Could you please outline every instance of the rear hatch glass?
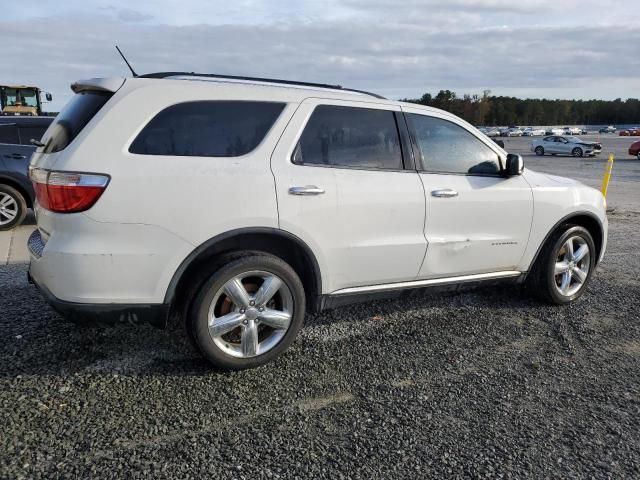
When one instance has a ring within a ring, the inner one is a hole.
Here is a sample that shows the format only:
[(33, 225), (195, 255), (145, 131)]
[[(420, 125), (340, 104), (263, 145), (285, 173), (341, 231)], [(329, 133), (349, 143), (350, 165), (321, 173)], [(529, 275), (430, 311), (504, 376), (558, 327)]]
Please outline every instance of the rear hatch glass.
[(43, 147), (38, 148), (38, 153), (53, 153), (58, 152), (66, 148), (105, 104), (113, 94), (112, 92), (96, 91), (84, 91), (74, 95), (70, 101), (57, 116), (42, 138)]

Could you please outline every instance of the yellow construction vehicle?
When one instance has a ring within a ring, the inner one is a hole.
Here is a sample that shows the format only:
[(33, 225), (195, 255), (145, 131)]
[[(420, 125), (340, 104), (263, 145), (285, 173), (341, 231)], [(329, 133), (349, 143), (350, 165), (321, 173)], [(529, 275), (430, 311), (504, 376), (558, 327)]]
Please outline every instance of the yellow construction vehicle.
[(42, 115), (42, 102), (41, 95), (44, 95), (46, 101), (52, 101), (52, 96), (49, 92), (44, 92), (37, 87), (16, 85), (0, 85), (0, 115), (19, 116), (38, 116)]

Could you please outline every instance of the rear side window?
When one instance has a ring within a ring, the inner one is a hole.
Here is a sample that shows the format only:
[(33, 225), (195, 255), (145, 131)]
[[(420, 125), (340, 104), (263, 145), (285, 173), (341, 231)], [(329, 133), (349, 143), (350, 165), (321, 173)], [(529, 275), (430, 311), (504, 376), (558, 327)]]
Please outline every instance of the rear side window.
[(52, 153), (60, 151), (67, 147), (97, 113), (106, 103), (113, 94), (109, 92), (88, 91), (75, 94), (58, 115), (45, 134), (42, 141), (45, 145), (41, 151), (44, 153)]
[(407, 117), (413, 131), (422, 159), (422, 169), (429, 172), (469, 174), (476, 175), (496, 175), (500, 173), (500, 168), (498, 154), (467, 130), (452, 122), (434, 117), (410, 113)]
[(264, 138), (286, 105), (282, 103), (242, 101), (197, 101), (173, 105), (161, 111), (148, 123), (132, 143), (129, 149), (130, 153), (149, 155), (191, 156), (234, 157), (244, 155), (254, 150)]
[(393, 111), (351, 107), (323, 105), (315, 108), (302, 134), (293, 156), (293, 163), (303, 164), (399, 170), (403, 168), (402, 154), (395, 117)]

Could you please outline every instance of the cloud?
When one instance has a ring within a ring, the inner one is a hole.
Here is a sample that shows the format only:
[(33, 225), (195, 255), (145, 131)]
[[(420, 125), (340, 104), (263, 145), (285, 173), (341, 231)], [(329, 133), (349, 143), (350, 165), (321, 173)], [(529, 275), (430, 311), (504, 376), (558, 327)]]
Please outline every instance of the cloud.
[[(620, 55), (616, 46), (640, 45), (640, 29), (625, 24), (555, 25), (538, 25), (533, 21), (512, 26), (483, 21), (487, 17), (474, 11), (462, 21), (449, 13), (433, 14), (429, 22), (405, 22), (389, 16), (389, 22), (381, 15), (374, 22), (369, 15), (378, 15), (371, 8), (368, 15), (302, 22), (274, 21), (252, 24), (198, 24), (181, 26), (161, 24), (145, 16), (146, 9), (129, 15), (126, 22), (111, 11), (93, 15), (73, 15), (0, 22), (0, 42), (13, 46), (4, 53), (3, 64), (13, 66), (3, 74), (3, 81), (33, 83), (54, 94), (52, 109), (58, 109), (70, 96), (69, 84), (77, 79), (98, 76), (129, 76), (128, 70), (112, 47), (117, 42), (138, 73), (178, 70), (261, 76), (331, 83), (375, 91), (392, 98), (415, 97), (444, 88), (473, 93), (489, 88), (496, 94), (506, 92), (517, 95), (582, 98), (589, 97), (611, 98), (637, 96), (637, 75), (640, 70), (640, 57), (631, 54)], [(470, 5), (474, 0), (457, 0)]]
[(147, 14), (131, 9), (126, 8), (118, 10), (117, 14), (117, 18), (125, 22), (141, 22), (153, 19), (152, 15)]

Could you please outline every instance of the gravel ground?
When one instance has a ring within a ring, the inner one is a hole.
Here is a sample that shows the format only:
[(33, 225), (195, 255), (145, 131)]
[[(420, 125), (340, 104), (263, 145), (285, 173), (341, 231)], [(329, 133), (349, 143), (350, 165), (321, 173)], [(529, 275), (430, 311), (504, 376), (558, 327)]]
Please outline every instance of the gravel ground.
[[(0, 477), (7, 478), (342, 478), (514, 477), (549, 478), (638, 478), (640, 474), (640, 271), (640, 201), (635, 182), (635, 196), (622, 195), (610, 217), (609, 251), (584, 298), (565, 308), (542, 306), (515, 287), (481, 289), (461, 294), (434, 294), (343, 308), (313, 316), (289, 352), (275, 362), (255, 370), (229, 374), (213, 372), (192, 351), (179, 332), (124, 325), (109, 328), (75, 327), (54, 314), (26, 282), (26, 265), (0, 267)], [(575, 168), (576, 162), (593, 163), (576, 170), (591, 183), (599, 183), (603, 161), (527, 157), (539, 169), (553, 171)], [(620, 189), (630, 182), (640, 162), (617, 168)], [(514, 150), (527, 146), (509, 138)]]

